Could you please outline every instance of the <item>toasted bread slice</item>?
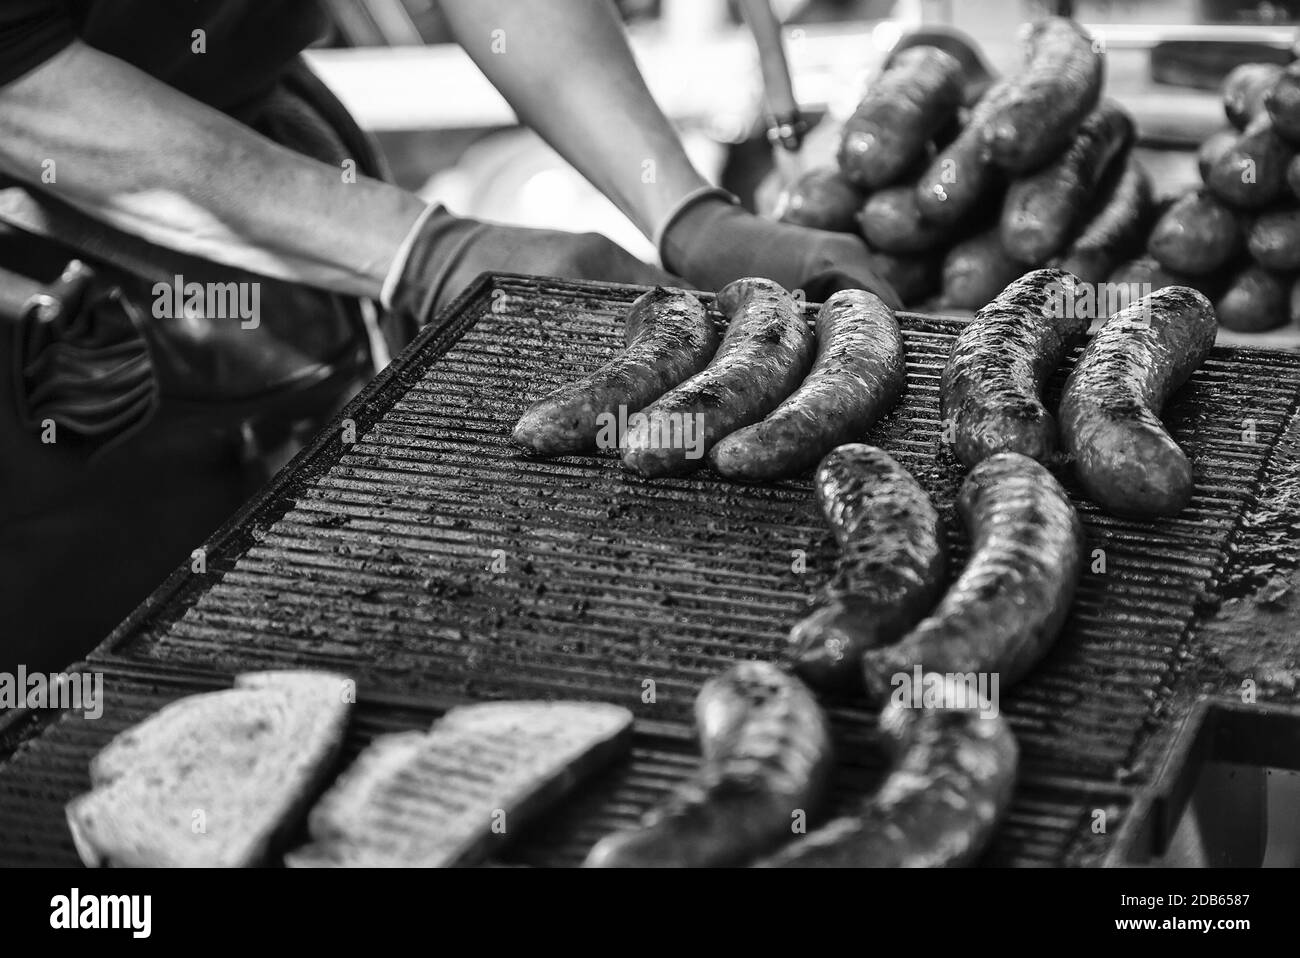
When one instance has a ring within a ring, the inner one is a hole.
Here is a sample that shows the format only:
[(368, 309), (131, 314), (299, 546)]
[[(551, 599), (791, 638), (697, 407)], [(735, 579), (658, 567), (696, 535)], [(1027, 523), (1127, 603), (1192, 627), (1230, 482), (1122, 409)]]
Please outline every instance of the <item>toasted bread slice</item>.
[(322, 798), (308, 818), (312, 843), (286, 856), (286, 863), (295, 867), (444, 867), (477, 863), (496, 849), (494, 839), (515, 834), (524, 824), (570, 790), (581, 779), (625, 751), (630, 743), (632, 716), (625, 708), (599, 703), (502, 702), (453, 708), (426, 733), (412, 732), (377, 737)]
[(341, 743), (353, 695), (350, 681), (343, 676), (320, 672), (284, 671), (240, 675), (233, 689), (194, 695), (173, 702), (140, 724), (119, 734), (91, 761), (92, 790), (69, 803), (65, 812), (76, 847), (86, 865), (225, 867), (251, 866), (264, 861), (275, 839), (299, 820), (319, 788)]

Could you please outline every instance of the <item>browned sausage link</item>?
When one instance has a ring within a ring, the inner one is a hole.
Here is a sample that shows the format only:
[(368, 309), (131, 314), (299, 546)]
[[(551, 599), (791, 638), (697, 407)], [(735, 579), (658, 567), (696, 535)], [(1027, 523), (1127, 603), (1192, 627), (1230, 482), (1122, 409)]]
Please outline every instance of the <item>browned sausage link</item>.
[(1204, 178), (1206, 187), (1233, 206), (1248, 209), (1261, 209), (1272, 205), (1287, 192), (1287, 169), (1296, 148), (1278, 135), (1269, 116), (1260, 114), (1238, 137), (1231, 147), (1219, 154), (1210, 165)]
[(980, 310), (955, 341), (940, 381), (941, 413), (946, 429), (952, 429), (956, 456), (969, 467), (1000, 451), (1016, 451), (1040, 460), (1053, 456), (1056, 449), (1056, 426), (1041, 400), (1042, 388), (1075, 340), (1085, 332), (1089, 321), (1072, 308), (1080, 292), (1076, 277), (1056, 269), (1035, 270), (1012, 283), (992, 302)]
[(865, 198), (860, 190), (836, 168), (818, 168), (803, 173), (781, 196), (774, 214), (780, 222), (838, 232), (856, 232), (856, 216)]
[(978, 309), (991, 301), (1010, 283), (1023, 274), (1027, 266), (1014, 258), (1005, 250), (998, 228), (993, 228), (954, 245), (944, 259), (942, 306), (962, 309)]
[(950, 119), (960, 105), (962, 94), (962, 71), (957, 59), (936, 47), (918, 46), (901, 52), (875, 82), (852, 116), (844, 125), (839, 152), (839, 165), (847, 178), (864, 188), (875, 189), (896, 181), (924, 151), (928, 140)]
[(1264, 97), (1264, 104), (1277, 132), (1283, 137), (1294, 143), (1300, 143), (1300, 66), (1293, 62), (1286, 66), (1273, 84), (1267, 88)]
[(1079, 234), (1052, 265), (1073, 274), (1086, 284), (1102, 284), (1125, 257), (1139, 247), (1146, 234), (1154, 207), (1151, 182), (1143, 166), (1130, 154), (1109, 191), (1104, 191), (1092, 217)]
[(704, 758), (699, 772), (661, 805), (646, 815), (639, 828), (605, 837), (589, 852), (584, 867), (708, 867), (743, 863), (777, 845), (792, 833), (793, 822), (813, 813), (821, 803), (832, 758), (828, 725), (820, 707), (803, 683), (770, 664), (746, 661), (704, 684), (694, 710)]
[(891, 694), (901, 675), (911, 675), (918, 666), (924, 672), (998, 677), (1001, 690), (1006, 690), (1034, 666), (1052, 645), (1068, 613), (1083, 562), (1084, 534), (1075, 509), (1055, 477), (1038, 462), (1016, 453), (1002, 453), (984, 461), (969, 473), (958, 496), (958, 510), (971, 537), (971, 556), (962, 572), (931, 614), (897, 644), (865, 651), (862, 658), (866, 687), (873, 700), (884, 702)]
[(1097, 104), (1102, 84), (1103, 58), (1092, 38), (1073, 20), (1050, 16), (1035, 23), (1029, 30), (1025, 67), (1012, 81), (1015, 89), (986, 122), (985, 134), (993, 161), (1013, 173), (1025, 173), (1043, 165), (1067, 147), (1077, 127)]
[(1189, 275), (1202, 275), (1214, 272), (1230, 260), (1241, 246), (1241, 232), (1236, 214), (1214, 195), (1203, 189), (1182, 196), (1157, 221), (1148, 240), (1148, 251), (1165, 269)]
[(1265, 100), (1268, 93), (1283, 74), (1282, 66), (1270, 63), (1245, 63), (1234, 68), (1227, 76), (1223, 84), (1223, 99), (1225, 114), (1230, 123), (1239, 130), (1245, 129), (1258, 115), (1265, 111)]
[(1284, 325), (1290, 316), (1287, 303), (1289, 276), (1269, 270), (1257, 264), (1249, 264), (1233, 277), (1215, 299), (1215, 312), (1220, 327), (1239, 332), (1264, 332)]
[[(853, 815), (838, 818), (800, 840), (796, 840), (760, 864), (766, 867), (957, 867), (973, 864), (988, 844), (1009, 807), (1016, 780), (1019, 750), (1009, 724), (993, 709), (983, 709), (968, 687), (945, 681), (941, 694), (944, 708), (911, 708), (893, 702), (883, 710), (880, 725), (893, 758), (892, 769), (881, 786)], [(927, 676), (927, 681), (939, 682), (940, 676)]]
[(697, 298), (681, 290), (657, 288), (640, 296), (632, 305), (625, 320), (626, 350), (590, 374), (558, 389), (530, 406), (513, 429), (512, 440), (535, 455), (552, 456), (581, 452), (591, 448), (600, 434), (602, 414), (618, 419), (619, 405), (630, 411), (638, 410), (677, 384), (703, 369), (716, 350), (721, 335)]
[(877, 418), (892, 407), (902, 392), (906, 377), (902, 335), (892, 310), (874, 295), (863, 290), (845, 290), (834, 294), (821, 307), (816, 321), (817, 357), (807, 378), (795, 392), (762, 421), (731, 434), (715, 445), (708, 458), (716, 471), (730, 478), (754, 481), (782, 478), (803, 473), (839, 444), (862, 436)]
[(1087, 117), (1067, 149), (1042, 169), (1012, 183), (1007, 192), (1000, 225), (1003, 245), (1010, 254), (1025, 263), (1042, 263), (1063, 249), (1077, 224), (1096, 194), (1111, 163), (1126, 151), (1132, 139), (1134, 127), (1128, 113), (1111, 100), (1106, 100)]
[(859, 443), (838, 447), (823, 460), (816, 473), (815, 491), (824, 515), (838, 543), (840, 554), (834, 578), (818, 599), (811, 613), (796, 624), (789, 635), (797, 672), (814, 686), (850, 688), (860, 685), (859, 659), (864, 649), (896, 641), (929, 611), (941, 590), (946, 566), (942, 520), (925, 492), (908, 471), (882, 450)]
[(917, 196), (914, 184), (904, 184), (879, 190), (868, 197), (858, 216), (858, 223), (862, 234), (872, 248), (891, 253), (918, 253), (936, 249), (951, 239), (951, 227), (924, 220), (917, 206)]
[(1181, 511), (1193, 493), (1193, 476), (1189, 460), (1164, 428), (1159, 415), (1166, 401), (1207, 357), (1214, 344), (1217, 326), (1213, 307), (1205, 296), (1187, 287), (1173, 286), (1154, 292), (1111, 317), (1092, 340), (1067, 381), (1061, 401), (1060, 412), (1063, 442), (1074, 460), (1076, 472), (1091, 498), (1108, 511), (1122, 515), (1170, 515)]
[(703, 465), (705, 455), (720, 439), (765, 417), (800, 384), (811, 366), (816, 336), (792, 297), (777, 284), (761, 279), (744, 279), (728, 285), (718, 295), (719, 305), (730, 314), (730, 324), (709, 366), (631, 417), (623, 441), (625, 467), (644, 476), (682, 475)]
[(1003, 174), (992, 162), (984, 132), (989, 120), (1014, 91), (1013, 83), (1004, 80), (994, 85), (976, 105), (966, 125), (953, 142), (939, 151), (918, 180), (916, 202), (921, 215), (930, 222), (951, 225), (963, 220), (981, 205), (981, 201), (1000, 189)]

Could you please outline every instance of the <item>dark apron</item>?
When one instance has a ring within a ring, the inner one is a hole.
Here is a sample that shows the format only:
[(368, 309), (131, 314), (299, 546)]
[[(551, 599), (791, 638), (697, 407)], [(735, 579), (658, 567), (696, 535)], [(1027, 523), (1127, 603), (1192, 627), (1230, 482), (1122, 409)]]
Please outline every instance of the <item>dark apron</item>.
[[(374, 371), (361, 303), (354, 299), (245, 273), (153, 246), (94, 222), (71, 208), (11, 183), (0, 183), (0, 266), (49, 282), (74, 258), (85, 260), (99, 276), (115, 284), (147, 324), (146, 342), (158, 399), (147, 416), (122, 435), (87, 440), (57, 426), (54, 443), (26, 407), (40, 385), (24, 379), (11, 337), (0, 337), (0, 622), (0, 671), (57, 669), (81, 657), (214, 531), (261, 484), (298, 441), (322, 426)], [(231, 115), (279, 143), (335, 166), (352, 158), (359, 174), (382, 178), (386, 173), (378, 153), (336, 100), (299, 58), (269, 95)], [(153, 282), (178, 275), (192, 283), (259, 282), (259, 325), (242, 329), (239, 319), (153, 319)]]

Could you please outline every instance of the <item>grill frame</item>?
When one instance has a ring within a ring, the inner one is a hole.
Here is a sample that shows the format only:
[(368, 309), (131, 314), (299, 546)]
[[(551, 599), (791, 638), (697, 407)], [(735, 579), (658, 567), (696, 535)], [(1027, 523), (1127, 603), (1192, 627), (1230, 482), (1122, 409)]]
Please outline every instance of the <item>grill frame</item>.
[[(483, 306), (518, 293), (570, 299), (579, 313), (595, 304), (628, 303), (644, 289), (616, 284), (570, 283), (504, 274), (485, 274), (371, 383), (270, 484), (205, 543), (208, 575), (198, 582), (184, 565), (92, 652), (83, 666), (113, 675), (145, 675), (163, 685), (220, 687), (236, 669), (216, 669), (132, 654), (130, 643), (175, 621), (221, 580), (231, 580), (239, 558), (250, 552), (324, 480), (349, 450), (339, 439), (344, 420), (354, 420), (359, 447), (377, 424), (396, 425), (392, 410), (420, 391), (426, 375), (492, 310)], [(1201, 608), (1192, 610), (1169, 650), (1170, 664), (1156, 684), (1124, 692), (1123, 696), (1150, 696), (1147, 715), (1125, 755), (1109, 757), (1107, 767), (1122, 774), (1053, 773), (1028, 775), (1018, 790), (1016, 807), (987, 860), (994, 864), (1097, 864), (1127, 854), (1117, 838), (1092, 835), (1086, 824), (1093, 808), (1106, 807), (1111, 821), (1126, 822), (1128, 809), (1149, 808), (1156, 783), (1152, 768), (1194, 702), (1187, 689), (1206, 685), (1205, 675), (1181, 662), (1192, 639), (1192, 624), (1212, 614), (1216, 592), (1232, 574), (1227, 549), (1237, 535), (1247, 506), (1235, 520), (1220, 519), (1223, 549), (1208, 557), (1197, 577), (1205, 585)], [(511, 860), (531, 864), (572, 862), (586, 833), (581, 819), (595, 798), (580, 797), (548, 819), (554, 842), (539, 839), (511, 853)], [(447, 694), (424, 686), (413, 695), (358, 674), (362, 702), (379, 707), (428, 715), (478, 696)], [(1286, 370), (1300, 384), (1300, 358), (1289, 353), (1237, 349), (1217, 351), (1202, 377), (1224, 376), (1248, 360)], [(636, 726), (637, 742), (676, 742), (679, 774), (690, 767), (693, 751), (688, 728), (679, 720), (659, 721), (639, 715)], [(1268, 473), (1281, 438), (1296, 433), (1298, 396), (1291, 395), (1247, 489), (1228, 489), (1226, 494), (1248, 501)], [(920, 348), (932, 356), (945, 341), (934, 329), (953, 330), (960, 321), (903, 313), (899, 317), (909, 335), (909, 366)], [(849, 702), (831, 703), (836, 726), (851, 753), (870, 753), (869, 715)], [(23, 715), (0, 717), (0, 757), (34, 738), (30, 730), (49, 726), (48, 716), (33, 716), (26, 734), (21, 729)], [(1122, 550), (1126, 543), (1142, 545), (1142, 524), (1097, 518)], [(655, 485), (688, 502), (696, 480), (669, 480)], [(1189, 573), (1186, 557), (1171, 547), (1166, 559), (1174, 575)], [(860, 764), (859, 792), (880, 768), (867, 757)], [(1159, 595), (1159, 572), (1149, 587), (1134, 583), (1137, 596)], [(1018, 733), (1034, 727), (1033, 712), (1019, 717)], [(1068, 694), (1079, 677), (1067, 674), (1057, 693)], [(965, 556), (964, 542), (958, 542), (954, 566)], [(1141, 653), (1121, 648), (1110, 652), (1132, 658)], [(782, 483), (779, 488), (799, 491), (799, 483)], [(1069, 819), (1070, 829), (1047, 827)], [(1138, 835), (1136, 827), (1125, 827), (1125, 836)], [(1199, 423), (1205, 410), (1188, 413)], [(1186, 544), (1199, 541), (1189, 529)], [(554, 374), (557, 383), (573, 373)], [(1050, 726), (1053, 715), (1038, 715)], [(940, 456), (933, 468), (946, 469)], [(950, 495), (942, 505), (951, 514)]]

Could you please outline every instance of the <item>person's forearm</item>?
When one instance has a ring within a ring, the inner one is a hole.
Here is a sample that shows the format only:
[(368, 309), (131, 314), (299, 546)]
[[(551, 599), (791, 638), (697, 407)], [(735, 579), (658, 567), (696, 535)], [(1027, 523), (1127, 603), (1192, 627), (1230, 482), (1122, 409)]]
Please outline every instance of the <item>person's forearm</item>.
[(164, 247), (275, 277), (356, 295), (377, 296), (397, 249), (425, 205), (418, 198), (398, 188), (360, 176), (346, 183), (343, 170), (302, 156), (276, 144), (226, 116), (170, 88), (120, 60), (78, 43), (20, 79), (0, 89), (0, 170), (119, 229)]
[(649, 93), (632, 56), (621, 24), (610, 0), (443, 0), (443, 10), (460, 44), (507, 99), (523, 123), (531, 127), (621, 209), (649, 237), (683, 196), (707, 184), (687, 157), (676, 134)]

